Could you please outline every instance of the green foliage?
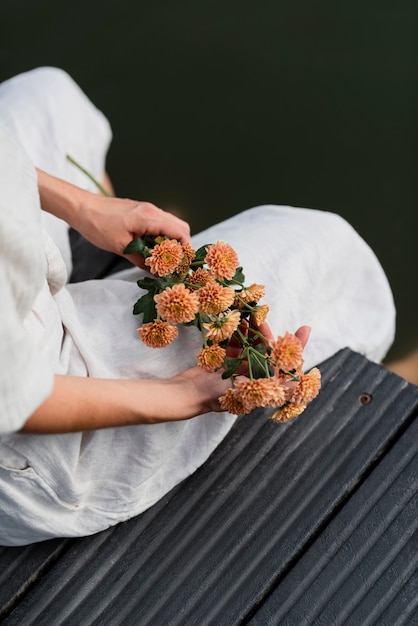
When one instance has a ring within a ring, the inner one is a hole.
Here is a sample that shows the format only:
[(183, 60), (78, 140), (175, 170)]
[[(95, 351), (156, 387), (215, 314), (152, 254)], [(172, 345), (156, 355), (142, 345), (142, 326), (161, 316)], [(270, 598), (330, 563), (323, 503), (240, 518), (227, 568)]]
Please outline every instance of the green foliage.
[(205, 258), (207, 253), (207, 249), (209, 244), (202, 246), (195, 252), (195, 256), (192, 265), (193, 267), (202, 266), (204, 263)]
[(243, 358), (235, 358), (231, 359), (226, 359), (225, 363), (226, 367), (223, 373), (222, 374), (222, 378), (225, 379), (229, 378), (233, 376), (243, 360)]
[(227, 285), (235, 285), (240, 284), (238, 285), (243, 285), (245, 281), (245, 277), (243, 272), (243, 268), (241, 267), (242, 266), (238, 267), (233, 278), (229, 280), (225, 278), (223, 282)]
[(265, 350), (257, 350), (261, 344), (258, 344), (252, 348), (248, 355), (249, 367), (251, 368), (252, 376), (255, 378), (265, 378), (273, 375), (273, 370), (266, 357)]
[[(233, 378), (242, 364), (247, 363), (250, 377), (261, 378), (272, 376), (274, 372), (269, 362), (270, 349), (267, 341), (261, 334), (257, 328), (252, 327), (251, 318), (256, 302), (250, 304), (242, 302), (242, 308), (239, 309), (242, 326), (235, 331), (232, 336), (222, 342), (222, 346), (227, 348), (231, 341), (235, 344), (239, 353), (236, 358), (226, 358), (224, 364), (223, 379)], [(145, 276), (137, 281), (138, 286), (146, 292), (136, 302), (133, 309), (134, 315), (143, 314), (143, 324), (154, 321), (158, 316), (154, 297), (169, 287), (187, 281), (185, 277), (175, 273), (163, 276)], [(186, 326), (195, 326), (202, 334), (203, 346), (212, 345), (212, 341), (207, 337), (203, 324), (222, 323), (222, 317), (204, 314), (199, 312), (192, 321), (183, 324)], [(138, 237), (125, 248), (125, 254), (140, 252), (145, 258), (151, 255), (151, 250), (156, 244), (155, 239), (148, 237)], [(243, 269), (240, 265), (236, 270), (233, 279), (217, 279), (218, 283), (226, 287), (234, 288), (237, 296), (244, 287), (245, 278)], [(206, 265), (205, 261), (209, 244), (199, 247), (189, 268), (193, 270)]]
[[(233, 288), (235, 294), (232, 305), (229, 297), (225, 305), (225, 309), (217, 314), (204, 314), (199, 311), (199, 307), (195, 301), (191, 315), (187, 312), (187, 318), (194, 314), (192, 321), (184, 322), (184, 326), (195, 326), (201, 333), (203, 346), (209, 353), (216, 337), (222, 340), (219, 345), (227, 351), (223, 364), (217, 363), (214, 367), (218, 369), (223, 366), (222, 379), (237, 378), (238, 371), (243, 372), (251, 379), (274, 377), (275, 373), (270, 358), (272, 350), (268, 340), (253, 322), (253, 317), (259, 308), (256, 301), (248, 302), (248, 294), (240, 298), (240, 293), (245, 289), (243, 268), (238, 266), (232, 279), (214, 278), (221, 286)], [(185, 261), (190, 261), (187, 250), (183, 247), (183, 258), (179, 261), (176, 257), (172, 273), (162, 276), (145, 276), (137, 281), (137, 286), (145, 292), (137, 301), (133, 308), (133, 315), (143, 314), (142, 324), (156, 323), (150, 327), (154, 329), (171, 323), (169, 319), (163, 320), (157, 310), (155, 297), (168, 288), (181, 283), (190, 291), (197, 290), (202, 287), (187, 280), (193, 270), (206, 267), (208, 271), (207, 279), (213, 281), (211, 261), (206, 262), (208, 247), (213, 244), (206, 244), (197, 250), (188, 269)], [(152, 237), (146, 235), (135, 239), (126, 246), (124, 254), (140, 254), (145, 258), (155, 255), (162, 251), (152, 249), (169, 237)], [(103, 194), (109, 195), (105, 189), (83, 168), (68, 155), (68, 159), (89, 177)], [(179, 296), (180, 289), (175, 291), (174, 300), (172, 304), (174, 308), (181, 306)], [(295, 382), (299, 379), (295, 368), (285, 374)], [(255, 407), (248, 403), (238, 410), (248, 411)], [(227, 336), (220, 332), (223, 324), (231, 324), (225, 328)], [(172, 323), (180, 317), (173, 315)], [(238, 381), (234, 390), (240, 389)], [(221, 351), (220, 361), (225, 353)], [(231, 354), (239, 356), (227, 358)], [(167, 319), (171, 314), (166, 312)]]
[(129, 243), (124, 250), (124, 254), (128, 254), (139, 253), (145, 257), (149, 255), (149, 249), (142, 238), (138, 237)]
[(154, 299), (155, 291), (150, 289), (147, 293), (137, 300), (133, 308), (133, 314), (136, 315), (143, 313), (143, 324), (153, 321), (156, 317), (156, 308)]

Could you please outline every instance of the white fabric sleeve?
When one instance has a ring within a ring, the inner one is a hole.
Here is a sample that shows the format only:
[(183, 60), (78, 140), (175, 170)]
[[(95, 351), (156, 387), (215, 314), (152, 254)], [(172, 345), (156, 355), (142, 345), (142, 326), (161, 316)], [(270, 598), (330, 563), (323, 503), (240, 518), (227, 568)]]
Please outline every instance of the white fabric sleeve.
[(33, 411), (52, 393), (53, 381), (53, 373), (45, 358), (35, 343), (27, 333), (17, 311), (16, 302), (3, 263), (0, 267), (0, 290), (2, 302), (2, 311), (0, 329), (0, 396), (1, 400), (0, 423), (0, 434), (19, 431)]
[(20, 429), (29, 416), (51, 392), (53, 383), (53, 374), (35, 339), (25, 329), (25, 320), (41, 287), (45, 283), (46, 261), (41, 243), (40, 209), (36, 173), (28, 157), (17, 143), (0, 129), (0, 292), (1, 296), (0, 351), (0, 433), (12, 432)]
[[(35, 166), (54, 176), (68, 181), (82, 188), (97, 192), (97, 188), (89, 178), (67, 159), (67, 154), (72, 157), (98, 180), (102, 180), (105, 169), (105, 159), (112, 136), (110, 125), (105, 116), (93, 104), (71, 77), (63, 70), (53, 67), (41, 67), (18, 75), (0, 84), (0, 117), (2, 126), (8, 130), (23, 147)], [(71, 272), (72, 263), (67, 224), (56, 216), (43, 212), (42, 217), (43, 224), (59, 248), (67, 267), (67, 273)]]

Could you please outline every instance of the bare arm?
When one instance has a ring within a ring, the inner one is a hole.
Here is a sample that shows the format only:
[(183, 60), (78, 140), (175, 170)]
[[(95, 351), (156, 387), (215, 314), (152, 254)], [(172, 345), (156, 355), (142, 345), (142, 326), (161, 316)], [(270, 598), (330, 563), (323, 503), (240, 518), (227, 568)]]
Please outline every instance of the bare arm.
[[(102, 428), (188, 419), (203, 413), (220, 410), (218, 399), (231, 384), (230, 380), (223, 380), (220, 373), (209, 373), (196, 366), (170, 379), (162, 380), (111, 380), (62, 376), (56, 376), (53, 392), (45, 402), (30, 416), (22, 430), (26, 432), (50, 433), (81, 431)], [(104, 249), (121, 254), (128, 243), (137, 236), (165, 234), (181, 241), (188, 241), (190, 232), (187, 224), (175, 216), (165, 212), (151, 204), (102, 196), (86, 191), (38, 170), (38, 181), (42, 208), (65, 220), (94, 244)], [(306, 326), (296, 332), (305, 345), (309, 334)], [(131, 261), (142, 266), (143, 259), (138, 255), (131, 255)], [(266, 324), (263, 332), (267, 338), (271, 334)]]
[[(190, 241), (190, 229), (187, 223), (171, 213), (162, 210), (150, 203), (103, 196), (84, 190), (61, 179), (52, 176), (38, 169), (38, 185), (42, 208), (65, 221), (92, 243), (100, 248), (124, 256), (123, 251), (130, 241), (138, 236), (149, 235), (157, 236), (163, 234), (183, 242)], [(139, 253), (127, 256), (133, 264), (143, 267), (143, 259)]]
[(29, 418), (22, 429), (22, 432), (45, 434), (50, 433), (62, 433), (140, 424), (152, 424), (170, 421), (184, 420), (211, 411), (220, 411), (218, 399), (230, 385), (231, 381), (222, 380), (220, 373), (209, 373), (198, 367), (194, 367), (172, 378), (163, 380), (112, 380), (56, 375), (52, 394), (47, 399)]
[[(47, 399), (27, 420), (22, 431), (44, 433), (81, 431), (100, 428), (187, 419), (212, 410), (220, 410), (217, 399), (231, 383), (222, 380), (220, 374), (211, 374), (195, 367), (175, 377), (165, 380), (114, 380), (61, 376), (55, 376), (53, 392)], [(38, 184), (42, 208), (67, 222), (94, 244), (104, 249), (121, 254), (128, 243), (137, 236), (165, 234), (181, 241), (189, 241), (190, 232), (188, 224), (175, 216), (160, 209), (149, 203), (140, 203), (126, 199), (112, 198), (92, 193), (38, 170)], [(141, 266), (144, 259), (139, 255), (130, 255), (129, 259)]]

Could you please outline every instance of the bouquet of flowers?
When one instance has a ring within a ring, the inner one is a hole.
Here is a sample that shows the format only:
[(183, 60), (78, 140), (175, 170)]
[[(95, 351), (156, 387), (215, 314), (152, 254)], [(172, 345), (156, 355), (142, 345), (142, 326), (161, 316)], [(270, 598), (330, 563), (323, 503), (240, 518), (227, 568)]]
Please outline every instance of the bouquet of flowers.
[(261, 332), (269, 310), (268, 304), (258, 304), (265, 293), (265, 286), (258, 284), (244, 285), (245, 277), (236, 252), (229, 244), (219, 241), (194, 250), (191, 245), (164, 237), (134, 239), (124, 251), (127, 255), (139, 251), (143, 256), (152, 276), (137, 280), (138, 286), (146, 292), (134, 303), (133, 314), (143, 314), (142, 326), (137, 331), (143, 343), (152, 348), (164, 348), (175, 340), (178, 334), (178, 325), (194, 326), (201, 332), (202, 347), (197, 356), (197, 364), (208, 371), (223, 369), (222, 377), (232, 379), (232, 385), (219, 400), (222, 409), (237, 415), (248, 413), (259, 406), (275, 409), (269, 417), (276, 422), (284, 422), (301, 414), (309, 402), (317, 396), (321, 382), (320, 371), (315, 367), (305, 374), (303, 370), (303, 347), (299, 337), (288, 332), (272, 341)]
[[(137, 331), (140, 338), (148, 347), (164, 348), (175, 340), (178, 334), (178, 325), (195, 326), (201, 333), (202, 347), (197, 356), (197, 364), (208, 371), (223, 369), (222, 378), (232, 378), (232, 385), (219, 400), (222, 409), (236, 415), (246, 414), (259, 407), (276, 409), (269, 417), (276, 422), (285, 422), (299, 415), (318, 394), (321, 386), (321, 376), (317, 367), (305, 374), (303, 370), (303, 347), (299, 337), (288, 332), (272, 341), (261, 332), (269, 310), (268, 304), (258, 304), (265, 293), (264, 286), (259, 284), (244, 285), (245, 278), (235, 250), (228, 244), (220, 241), (203, 246), (196, 251), (189, 245), (167, 237), (137, 237), (125, 248), (124, 254), (139, 252), (143, 255), (153, 277), (147, 277), (137, 281), (138, 286), (147, 292), (138, 299), (133, 308), (133, 314), (143, 314), (142, 326)], [(110, 195), (91, 174), (68, 154), (67, 159), (84, 173), (104, 195)]]

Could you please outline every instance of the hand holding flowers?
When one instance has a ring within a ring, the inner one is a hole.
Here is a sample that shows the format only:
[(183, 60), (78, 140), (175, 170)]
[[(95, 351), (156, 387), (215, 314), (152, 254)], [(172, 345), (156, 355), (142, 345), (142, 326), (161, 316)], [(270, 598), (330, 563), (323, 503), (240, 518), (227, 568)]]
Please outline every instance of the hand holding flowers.
[[(148, 203), (139, 204), (131, 201), (106, 198), (111, 204), (104, 208), (103, 199), (97, 204), (94, 194), (89, 194), (88, 210), (79, 211), (82, 216), (89, 216), (86, 223), (72, 224), (93, 243), (105, 249), (124, 254), (140, 267), (149, 267), (152, 276), (137, 281), (139, 287), (147, 292), (138, 299), (133, 310), (134, 314), (143, 314), (143, 325), (136, 331), (146, 345), (155, 348), (162, 348), (173, 342), (178, 334), (177, 325), (194, 326), (201, 332), (202, 348), (197, 356), (197, 364), (204, 370), (211, 372), (223, 369), (222, 379), (232, 379), (232, 384), (219, 399), (220, 408), (234, 414), (246, 414), (259, 406), (276, 409), (270, 416), (274, 421), (284, 422), (300, 414), (319, 392), (321, 382), (319, 369), (314, 368), (305, 375), (303, 368), (303, 350), (309, 335), (309, 327), (302, 327), (294, 334), (288, 333), (275, 339), (265, 321), (269, 310), (268, 304), (258, 304), (265, 294), (264, 286), (258, 284), (244, 285), (244, 275), (235, 250), (228, 244), (220, 241), (200, 247), (196, 252), (190, 244), (190, 233), (188, 224)], [(109, 192), (95, 180), (93, 176), (71, 157), (67, 155), (68, 159), (91, 179), (104, 196), (110, 196)], [(188, 382), (191, 376), (196, 381), (195, 367), (176, 377)], [(144, 236), (133, 239), (124, 249), (121, 243), (126, 237), (139, 232)], [(163, 226), (171, 237), (155, 236)]]
[(294, 334), (288, 333), (275, 339), (265, 321), (269, 310), (268, 304), (258, 304), (265, 293), (264, 286), (258, 284), (244, 285), (244, 275), (235, 250), (228, 244), (220, 241), (203, 246), (196, 251), (189, 244), (162, 237), (144, 237), (133, 240), (125, 250), (126, 255), (139, 251), (145, 258), (145, 264), (154, 276), (140, 279), (137, 286), (146, 291), (134, 305), (134, 314), (143, 314), (143, 324), (137, 331), (141, 340), (149, 347), (162, 348), (173, 342), (178, 334), (177, 325), (194, 326), (201, 332), (202, 348), (196, 356), (199, 367), (212, 372), (223, 368), (222, 378), (232, 380), (232, 385), (219, 399), (221, 409), (237, 415), (248, 413), (258, 407), (272, 408), (271, 420), (284, 422), (300, 414), (320, 390), (320, 371), (316, 368), (305, 374), (303, 370), (303, 349), (309, 334), (309, 328), (303, 327)]

